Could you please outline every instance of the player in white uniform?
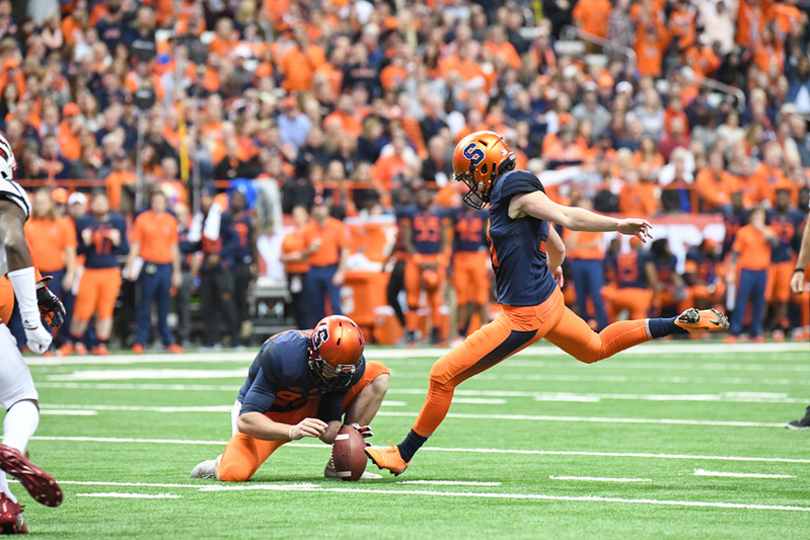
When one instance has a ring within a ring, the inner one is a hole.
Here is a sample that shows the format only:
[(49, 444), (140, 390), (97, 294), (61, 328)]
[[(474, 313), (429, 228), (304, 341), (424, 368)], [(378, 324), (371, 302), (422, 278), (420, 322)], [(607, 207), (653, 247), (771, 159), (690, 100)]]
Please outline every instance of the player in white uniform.
[[(29, 370), (17, 348), (15, 340), (4, 323), (0, 323), (0, 403), (6, 411), (3, 427), (3, 437), (0, 446), (0, 532), (7, 534), (28, 532), (22, 520), (22, 509), (8, 487), (6, 472), (18, 479), (35, 500), (47, 506), (57, 506), (62, 503), (63, 493), (54, 479), (24, 456), (25, 447), (37, 428), (39, 422), (38, 395)], [(62, 305), (53, 303), (54, 296), (45, 288), (37, 291), (36, 274), (22, 227), (32, 211), (27, 193), (13, 179), (16, 163), (11, 147), (5, 138), (0, 134), (0, 243), (0, 275), (8, 275), (23, 323), (28, 349), (40, 354), (48, 350), (52, 339), (50, 332), (41, 322), (42, 312), (54, 311), (59, 319), (64, 312)]]

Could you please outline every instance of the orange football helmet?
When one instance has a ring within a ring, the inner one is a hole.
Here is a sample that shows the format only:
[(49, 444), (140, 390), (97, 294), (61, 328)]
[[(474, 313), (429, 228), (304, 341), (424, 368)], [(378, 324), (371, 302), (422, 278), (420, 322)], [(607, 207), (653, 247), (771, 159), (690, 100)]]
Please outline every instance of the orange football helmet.
[(310, 356), (309, 367), (317, 385), (324, 391), (330, 391), (349, 385), (353, 376), (359, 368), (364, 349), (364, 337), (361, 329), (353, 320), (344, 316), (332, 315), (324, 318), (317, 323), (310, 336), (309, 351)]
[(461, 140), (454, 149), (453, 156), (454, 179), (465, 183), (469, 188), (469, 192), (464, 197), (465, 203), (474, 208), (481, 209), (489, 202), (490, 193), (493, 185), (498, 176), (513, 169), (516, 163), (515, 155), (502, 136), (492, 131), (479, 131), (471, 134)]

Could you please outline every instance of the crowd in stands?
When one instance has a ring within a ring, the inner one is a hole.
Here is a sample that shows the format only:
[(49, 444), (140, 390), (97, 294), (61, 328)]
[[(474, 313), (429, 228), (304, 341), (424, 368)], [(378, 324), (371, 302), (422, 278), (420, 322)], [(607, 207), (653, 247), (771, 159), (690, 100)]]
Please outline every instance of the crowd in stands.
[[(801, 0), (562, 0), (514, 1), (260, 0), (76, 0), (60, 2), (61, 12), (15, 17), (10, 0), (0, 0), (0, 124), (16, 155), (24, 186), (51, 190), (56, 205), (68, 203), (58, 186), (75, 195), (89, 194), (90, 227), (74, 216), (74, 242), (65, 238), (61, 280), (65, 291), (98, 281), (97, 305), (83, 309), (62, 338), (67, 350), (93, 334), (93, 347), (104, 346), (112, 324), (103, 304), (113, 287), (88, 260), (139, 250), (138, 298), (156, 299), (161, 322), (170, 308), (165, 292), (177, 289), (178, 337), (162, 327), (157, 333), (167, 347), (185, 339), (182, 309), (195, 292), (214, 314), (204, 337), (212, 347), (224, 331), (235, 346), (243, 338), (244, 292), (255, 273), (255, 234), (280, 234), (282, 224), (258, 202), (253, 210), (238, 196), (216, 200), (236, 179), (254, 180), (260, 193), (278, 193), (290, 232), (283, 253), (299, 326), (329, 308), (338, 311), (348, 252), (343, 217), (395, 213), (400, 232), (400, 263), (388, 293), (393, 305), (398, 289), (412, 285), (400, 319), (415, 342), (415, 323), (406, 319), (422, 300), (411, 288), (425, 289), (432, 310), (443, 301), (445, 277), (458, 285), (453, 266), (466, 221), (449, 158), (458, 139), (483, 128), (501, 133), (517, 155), (517, 167), (538, 173), (552, 199), (605, 212), (637, 215), (715, 213), (726, 225), (726, 242), (717, 245), (709, 239), (689, 251), (684, 271), (677, 272), (665, 239), (646, 252), (638, 245), (625, 252), (599, 238), (568, 235), (570, 303), (580, 297), (579, 312), (600, 327), (624, 309), (676, 309), (689, 301), (736, 306), (734, 336), (746, 327), (761, 339), (763, 319), (776, 338), (810, 325), (801, 312), (807, 301), (785, 292), (783, 269), (793, 261), (807, 213), (810, 163), (810, 76), (808, 3)], [(180, 229), (161, 249), (151, 250), (146, 229), (174, 225)], [(467, 292), (457, 291), (468, 307), (458, 316), (461, 334), (482, 302)], [(148, 324), (149, 308), (137, 308), (139, 329)], [(125, 270), (132, 280), (137, 258), (130, 254)], [(141, 328), (132, 346), (149, 346)], [(638, 288), (639, 294), (612, 294), (610, 289)], [(77, 265), (73, 249), (86, 261)]]

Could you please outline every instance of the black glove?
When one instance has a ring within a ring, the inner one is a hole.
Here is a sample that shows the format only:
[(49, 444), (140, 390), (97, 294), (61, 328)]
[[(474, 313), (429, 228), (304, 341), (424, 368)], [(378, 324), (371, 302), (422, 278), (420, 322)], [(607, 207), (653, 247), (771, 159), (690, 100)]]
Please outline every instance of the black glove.
[(52, 293), (47, 287), (42, 287), (37, 290), (37, 298), (41, 314), (48, 324), (52, 327), (60, 327), (64, 321), (64, 316), (66, 312), (64, 306), (57, 296)]

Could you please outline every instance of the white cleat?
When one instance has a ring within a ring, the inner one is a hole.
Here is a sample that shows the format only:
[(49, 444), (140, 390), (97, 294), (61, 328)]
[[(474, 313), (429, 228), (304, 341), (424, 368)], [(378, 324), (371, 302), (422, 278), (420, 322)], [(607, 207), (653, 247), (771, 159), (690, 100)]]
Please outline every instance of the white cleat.
[[(325, 468), (324, 473), (325, 478), (339, 478), (330, 459)], [(375, 480), (382, 479), (381, 475), (373, 473), (366, 471), (364, 471), (360, 479), (371, 480)]]
[(216, 459), (210, 459), (202, 462), (195, 466), (191, 473), (191, 478), (210, 479), (217, 479), (216, 470)]

